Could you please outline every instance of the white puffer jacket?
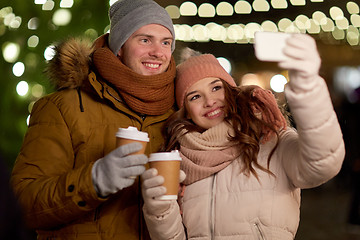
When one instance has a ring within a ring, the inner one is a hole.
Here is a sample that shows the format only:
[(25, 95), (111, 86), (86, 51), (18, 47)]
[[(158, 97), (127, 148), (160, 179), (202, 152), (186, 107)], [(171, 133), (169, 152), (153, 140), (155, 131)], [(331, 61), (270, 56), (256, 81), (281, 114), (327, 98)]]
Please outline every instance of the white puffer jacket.
[[(235, 161), (225, 169), (210, 177), (194, 183), (186, 187), (182, 204), (183, 216), (183, 224), (181, 221), (179, 208), (175, 202), (169, 210), (162, 216), (150, 216), (144, 207), (145, 216), (152, 239), (224, 239), (228, 240), (233, 239), (287, 240), (294, 239), (299, 224), (300, 202), (300, 189), (316, 187), (331, 179), (340, 171), (345, 153), (344, 144), (340, 127), (332, 105), (325, 81), (321, 77), (317, 77), (296, 92), (288, 86), (285, 93), (293, 116), (297, 125), (297, 131), (289, 129), (281, 133), (279, 145), (270, 163), (270, 170), (275, 174), (276, 178), (258, 169), (261, 185), (253, 175), (248, 177), (240, 173), (239, 161)], [(266, 167), (267, 157), (273, 146), (274, 140), (261, 146), (258, 158), (259, 163)]]

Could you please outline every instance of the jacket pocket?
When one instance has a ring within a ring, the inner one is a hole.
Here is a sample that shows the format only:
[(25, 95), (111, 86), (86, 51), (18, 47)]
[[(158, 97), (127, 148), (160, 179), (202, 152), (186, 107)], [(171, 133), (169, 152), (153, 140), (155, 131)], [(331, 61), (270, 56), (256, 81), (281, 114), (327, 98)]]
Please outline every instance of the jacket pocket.
[(265, 240), (267, 239), (265, 235), (265, 233), (263, 229), (263, 227), (259, 220), (255, 220), (257, 221), (251, 223), (252, 225), (252, 229), (254, 233), (256, 238), (254, 239), (261, 240)]

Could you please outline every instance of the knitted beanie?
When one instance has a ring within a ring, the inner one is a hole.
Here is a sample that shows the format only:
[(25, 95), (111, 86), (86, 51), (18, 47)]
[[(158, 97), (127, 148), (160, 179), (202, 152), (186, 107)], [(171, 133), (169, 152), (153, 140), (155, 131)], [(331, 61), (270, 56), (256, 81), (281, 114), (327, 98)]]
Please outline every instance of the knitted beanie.
[(166, 10), (162, 7), (152, 0), (119, 0), (110, 7), (109, 12), (110, 24), (109, 43), (109, 47), (116, 56), (122, 46), (132, 34), (140, 28), (146, 25), (151, 24), (158, 24), (163, 26), (167, 28), (171, 33), (173, 37), (173, 40), (171, 48), (174, 52), (175, 44), (175, 33), (172, 21)]
[(214, 55), (210, 54), (204, 54), (200, 55), (191, 57), (177, 66), (177, 75), (175, 84), (176, 100), (179, 108), (183, 107), (185, 95), (187, 91), (193, 84), (202, 79), (209, 77), (217, 77), (225, 81), (232, 86), (236, 86), (234, 79), (229, 75), (221, 65)]

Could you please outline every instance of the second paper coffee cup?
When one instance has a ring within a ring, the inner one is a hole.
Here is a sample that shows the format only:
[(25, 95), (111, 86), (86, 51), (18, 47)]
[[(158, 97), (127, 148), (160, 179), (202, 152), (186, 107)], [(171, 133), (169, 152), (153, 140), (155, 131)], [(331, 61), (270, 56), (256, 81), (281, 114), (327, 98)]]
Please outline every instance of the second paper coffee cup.
[(166, 194), (156, 199), (165, 200), (177, 199), (179, 187), (180, 168), (181, 158), (178, 149), (170, 152), (162, 152), (154, 153), (150, 154), (149, 161), (150, 167), (157, 169), (159, 175), (163, 176), (165, 180), (163, 186), (165, 186), (167, 190)]
[[(135, 142), (137, 142), (141, 143), (143, 147), (138, 152), (132, 153), (135, 154), (144, 154), (145, 152), (146, 146), (149, 141), (148, 134), (148, 133), (140, 131), (135, 127), (128, 126), (130, 127), (126, 128), (119, 128), (116, 134), (116, 146), (118, 147), (127, 144)], [(135, 179), (135, 176), (130, 177)]]

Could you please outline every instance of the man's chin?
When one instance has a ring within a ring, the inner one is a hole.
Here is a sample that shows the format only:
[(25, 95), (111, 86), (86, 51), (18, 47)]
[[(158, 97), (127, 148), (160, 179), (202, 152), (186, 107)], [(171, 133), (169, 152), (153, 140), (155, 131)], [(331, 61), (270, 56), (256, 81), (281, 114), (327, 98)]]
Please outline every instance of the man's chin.
[(156, 75), (164, 72), (164, 70), (160, 69), (150, 69), (152, 70), (147, 69), (146, 71), (143, 71), (143, 75)]

